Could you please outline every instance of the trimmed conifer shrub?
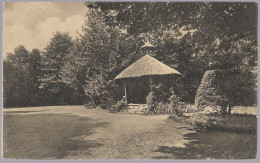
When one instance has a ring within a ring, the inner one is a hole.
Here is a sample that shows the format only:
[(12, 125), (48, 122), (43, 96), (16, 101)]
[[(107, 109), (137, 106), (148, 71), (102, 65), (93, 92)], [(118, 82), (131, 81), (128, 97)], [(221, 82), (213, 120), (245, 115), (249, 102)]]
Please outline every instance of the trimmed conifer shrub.
[(221, 85), (223, 84), (222, 80), (222, 75), (221, 71), (217, 70), (209, 70), (207, 71), (206, 71), (202, 79), (202, 81), (198, 89), (197, 94), (195, 100), (195, 105), (198, 106), (216, 106), (216, 105), (220, 106), (226, 103), (226, 97), (223, 91), (222, 92), (222, 87)]

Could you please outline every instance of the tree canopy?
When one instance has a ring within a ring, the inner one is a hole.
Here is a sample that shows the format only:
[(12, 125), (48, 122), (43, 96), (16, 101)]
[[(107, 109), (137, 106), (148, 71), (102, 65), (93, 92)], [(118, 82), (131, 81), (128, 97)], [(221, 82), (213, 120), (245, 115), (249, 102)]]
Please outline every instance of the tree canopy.
[[(208, 70), (215, 70), (224, 72), (226, 81), (221, 88), (229, 98), (233, 105), (253, 104), (255, 100), (243, 101), (246, 94), (252, 99), (256, 97), (251, 93), (256, 91), (257, 42), (257, 4), (252, 2), (191, 2), (187, 3), (175, 2), (86, 2), (86, 18), (85, 23), (82, 27), (80, 36), (74, 39), (67, 33), (56, 32), (42, 51), (36, 49), (29, 52), (22, 46), (17, 47), (13, 54), (9, 54), (4, 63), (4, 96), (5, 106), (47, 105), (78, 104), (93, 102), (97, 104), (108, 103), (113, 103), (122, 98), (119, 86), (113, 79), (124, 69), (144, 55), (140, 49), (144, 42), (144, 38), (148, 39), (156, 48), (153, 57), (179, 71), (184, 76), (175, 83), (170, 78), (166, 80), (170, 87), (174, 87), (176, 94), (185, 102), (193, 103), (204, 73)], [(32, 101), (42, 101), (42, 104)], [(33, 96), (38, 99), (30, 98)], [(10, 101), (18, 101), (14, 103)]]

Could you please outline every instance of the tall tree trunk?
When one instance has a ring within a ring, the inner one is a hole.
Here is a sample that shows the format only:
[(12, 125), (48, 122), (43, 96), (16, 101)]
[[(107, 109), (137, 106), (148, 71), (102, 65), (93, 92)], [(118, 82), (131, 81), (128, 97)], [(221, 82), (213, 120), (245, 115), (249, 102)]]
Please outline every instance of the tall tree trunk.
[(227, 113), (227, 108), (226, 110), (227, 106), (226, 105), (222, 105), (221, 108), (221, 110), (220, 111), (222, 116), (225, 117)]
[(229, 105), (228, 115), (231, 116), (231, 114), (232, 106)]
[(223, 116), (224, 118), (227, 114), (227, 107), (225, 106), (224, 109)]

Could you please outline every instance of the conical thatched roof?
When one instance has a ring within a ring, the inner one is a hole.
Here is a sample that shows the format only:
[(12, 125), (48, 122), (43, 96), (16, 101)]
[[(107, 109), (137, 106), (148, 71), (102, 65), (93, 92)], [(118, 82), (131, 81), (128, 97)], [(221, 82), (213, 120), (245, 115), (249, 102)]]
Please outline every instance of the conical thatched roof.
[(117, 79), (125, 78), (138, 77), (148, 75), (157, 75), (176, 74), (180, 74), (178, 71), (166, 65), (152, 57), (148, 55), (145, 55), (145, 56), (141, 58), (132, 64), (124, 70), (118, 75), (114, 78)]
[(148, 48), (155, 48), (155, 46), (148, 42), (146, 42), (145, 45), (144, 45), (139, 49)]

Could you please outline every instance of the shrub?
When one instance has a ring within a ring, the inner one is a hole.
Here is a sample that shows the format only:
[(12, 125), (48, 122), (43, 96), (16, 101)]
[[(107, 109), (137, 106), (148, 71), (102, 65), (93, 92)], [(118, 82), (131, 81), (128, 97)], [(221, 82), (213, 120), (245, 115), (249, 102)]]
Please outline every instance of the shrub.
[(103, 101), (103, 99), (99, 105), (102, 109), (108, 109), (112, 107), (115, 103), (115, 102), (112, 98), (108, 97), (107, 99)]
[(156, 114), (170, 114), (171, 112), (171, 108), (169, 104), (164, 102), (159, 102), (161, 103), (158, 103), (156, 112), (158, 113)]
[(97, 105), (99, 105), (101, 108), (106, 109), (112, 105), (116, 103), (114, 102), (119, 98), (118, 95), (119, 94), (118, 91), (119, 90), (118, 85), (115, 84), (115, 81), (111, 80), (106, 80), (100, 75), (95, 75), (95, 78), (91, 79), (90, 81), (86, 81), (87, 83), (84, 87), (84, 91), (86, 96)]
[(98, 106), (102, 109), (108, 109), (109, 107), (107, 104), (103, 103), (102, 103)]
[(163, 101), (164, 92), (163, 94), (161, 85), (156, 85), (158, 86), (154, 86), (154, 91), (150, 92), (146, 98), (146, 103), (148, 106), (148, 111), (149, 109), (148, 113), (159, 114), (165, 114), (170, 113), (170, 109), (169, 104), (165, 103), (167, 102), (163, 102), (164, 100)]
[(197, 92), (195, 100), (195, 105), (201, 108), (201, 106), (211, 106), (218, 105), (220, 106), (226, 103), (226, 99), (225, 95), (222, 90), (220, 80), (219, 78), (221, 78), (220, 73), (221, 75), (220, 71), (214, 70), (209, 70), (207, 71), (206, 71), (203, 77), (200, 85)]
[(196, 128), (199, 128), (206, 129), (215, 124), (216, 124), (221, 121), (224, 120), (224, 119), (218, 116), (212, 115), (207, 115), (203, 113), (195, 113), (193, 114), (189, 117), (186, 119), (186, 123), (187, 123)]
[(185, 109), (185, 107), (184, 103), (180, 101), (180, 98), (176, 96), (175, 91), (174, 93), (173, 89), (171, 89), (171, 94), (172, 94), (168, 100), (170, 104), (171, 111), (171, 115), (172, 114), (179, 116), (182, 116)]
[(160, 84), (156, 86), (153, 86), (153, 91), (149, 93), (147, 97), (146, 98), (146, 103), (148, 106), (149, 113), (156, 114), (173, 114), (178, 116), (182, 116), (184, 109), (185, 111), (185, 107), (184, 103), (181, 102), (179, 97), (177, 97), (177, 96), (173, 90), (173, 88), (170, 89), (170, 93), (167, 93), (171, 95), (168, 99), (168, 101), (166, 100), (165, 99), (167, 92), (163, 91), (162, 85)]
[(123, 99), (119, 101), (114, 105), (109, 108), (109, 111), (112, 113), (119, 112), (124, 110), (127, 109), (127, 106), (124, 100), (125, 99)]
[(198, 111), (198, 107), (194, 106), (196, 105), (189, 104), (185, 104), (183, 112), (186, 113), (190, 113), (197, 112)]
[(157, 104), (155, 97), (154, 92), (149, 92), (148, 96), (146, 98), (146, 103), (148, 106), (148, 108), (149, 112), (155, 113), (153, 112), (155, 112), (156, 102)]
[[(250, 72), (242, 72), (235, 70), (230, 71), (224, 70), (209, 70), (205, 72), (202, 80), (196, 95), (195, 101), (195, 105), (199, 107), (204, 106), (210, 106), (212, 107), (217, 106), (221, 106), (220, 111), (223, 117), (230, 115), (233, 106), (238, 105), (247, 106), (254, 103), (256, 96), (256, 92), (254, 80), (254, 75), (250, 74)], [(228, 111), (226, 110), (228, 106)]]
[(84, 107), (87, 109), (95, 108), (96, 106), (94, 102), (92, 101), (88, 102), (90, 103), (84, 104)]
[(190, 124), (188, 120), (187, 122), (187, 118), (182, 116), (182, 117), (177, 116), (173, 115), (169, 115), (168, 120), (180, 123), (186, 124)]

